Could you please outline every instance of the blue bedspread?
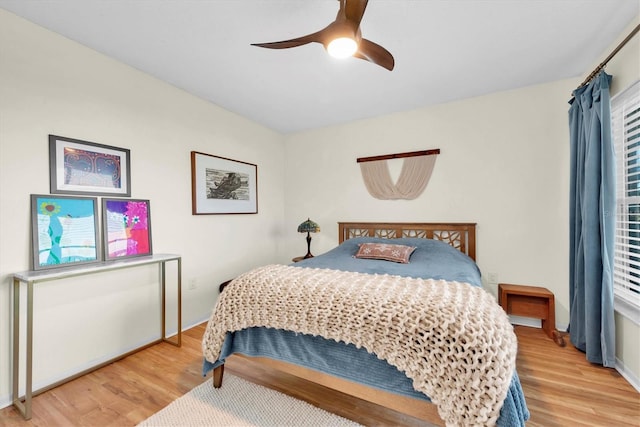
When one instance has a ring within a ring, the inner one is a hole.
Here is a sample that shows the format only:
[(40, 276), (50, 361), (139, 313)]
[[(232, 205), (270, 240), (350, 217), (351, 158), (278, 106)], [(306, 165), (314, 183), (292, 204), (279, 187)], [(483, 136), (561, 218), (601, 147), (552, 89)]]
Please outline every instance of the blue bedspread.
[[(419, 238), (387, 239), (379, 238), (360, 237), (347, 240), (335, 248), (322, 255), (301, 261), (292, 265), (298, 267), (330, 268), (339, 270), (375, 274), (387, 274), (407, 277), (441, 279), (452, 281), (465, 282), (477, 286), (481, 286), (481, 277), (479, 269), (472, 259), (458, 250), (445, 243), (435, 240)], [(354, 257), (360, 244), (366, 242), (399, 244), (417, 247), (410, 257), (410, 262), (406, 264), (370, 259), (360, 259)]]
[[(205, 375), (232, 354), (237, 353), (255, 357), (267, 357), (302, 366), (390, 392), (429, 401), (428, 396), (414, 390), (410, 379), (395, 367), (369, 353), (365, 349), (315, 336), (268, 328), (250, 328), (227, 334), (220, 358), (215, 364), (204, 360), (203, 373)], [(431, 278), (465, 282), (481, 287), (480, 271), (473, 260), (447, 244), (429, 239), (397, 239), (355, 238), (347, 241), (323, 255), (302, 261), (293, 265), (299, 267), (329, 268), (375, 274), (391, 274), (409, 277)], [(386, 261), (353, 258), (359, 244), (365, 242), (378, 242), (402, 244), (416, 246), (408, 264), (399, 264)], [(500, 414), (498, 425), (502, 427), (523, 426), (529, 416), (518, 376), (514, 373), (509, 390)]]

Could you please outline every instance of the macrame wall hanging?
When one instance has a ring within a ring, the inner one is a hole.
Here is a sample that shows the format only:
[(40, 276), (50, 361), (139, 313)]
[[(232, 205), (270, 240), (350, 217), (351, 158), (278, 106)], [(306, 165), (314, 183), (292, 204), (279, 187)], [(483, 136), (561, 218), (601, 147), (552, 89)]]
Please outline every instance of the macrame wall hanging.
[[(384, 200), (406, 199), (411, 200), (417, 198), (425, 189), (429, 180), (435, 164), (436, 156), (440, 153), (439, 149), (401, 153), (370, 157), (358, 158), (357, 161), (360, 165), (361, 171), (366, 188), (373, 197)], [(402, 168), (397, 183), (392, 182), (387, 160), (404, 158)]]

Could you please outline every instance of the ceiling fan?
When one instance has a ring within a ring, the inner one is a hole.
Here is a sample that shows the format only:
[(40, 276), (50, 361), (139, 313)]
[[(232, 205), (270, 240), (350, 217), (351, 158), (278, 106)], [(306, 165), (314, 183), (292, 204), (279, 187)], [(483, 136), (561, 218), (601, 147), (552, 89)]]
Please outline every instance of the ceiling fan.
[(275, 49), (283, 49), (301, 46), (313, 42), (322, 44), (331, 56), (340, 58), (353, 57), (363, 59), (383, 67), (388, 70), (393, 70), (395, 64), (393, 56), (383, 47), (362, 37), (360, 28), (360, 24), (369, 0), (339, 0), (340, 7), (335, 20), (322, 30), (300, 37), (283, 41), (264, 43), (253, 43), (252, 46)]

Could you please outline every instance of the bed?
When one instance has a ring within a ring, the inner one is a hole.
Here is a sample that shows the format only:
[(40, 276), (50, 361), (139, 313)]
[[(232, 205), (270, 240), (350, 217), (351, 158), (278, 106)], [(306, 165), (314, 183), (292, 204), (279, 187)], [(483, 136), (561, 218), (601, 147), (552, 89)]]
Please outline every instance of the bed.
[[(325, 254), (289, 265), (274, 265), (259, 267), (231, 281), (219, 298), (203, 337), (204, 375), (213, 370), (213, 387), (222, 387), (225, 359), (234, 353), (255, 358), (270, 366), (436, 424), (523, 426), (529, 415), (515, 367), (516, 338), (506, 315), (491, 296), (481, 289), (480, 273), (475, 261), (475, 223), (339, 223), (339, 245)], [(370, 250), (385, 250), (409, 252), (407, 263), (382, 260)]]

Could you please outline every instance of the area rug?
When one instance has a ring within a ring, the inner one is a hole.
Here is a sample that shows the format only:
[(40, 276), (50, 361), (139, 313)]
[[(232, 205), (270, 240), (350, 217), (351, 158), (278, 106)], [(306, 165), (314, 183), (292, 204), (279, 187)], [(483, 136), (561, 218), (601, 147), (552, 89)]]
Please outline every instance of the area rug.
[(214, 389), (210, 380), (206, 381), (138, 425), (140, 426), (253, 426), (260, 427), (283, 426), (332, 426), (357, 427), (359, 424), (313, 406), (305, 402), (262, 386), (251, 383), (226, 372), (222, 388)]

